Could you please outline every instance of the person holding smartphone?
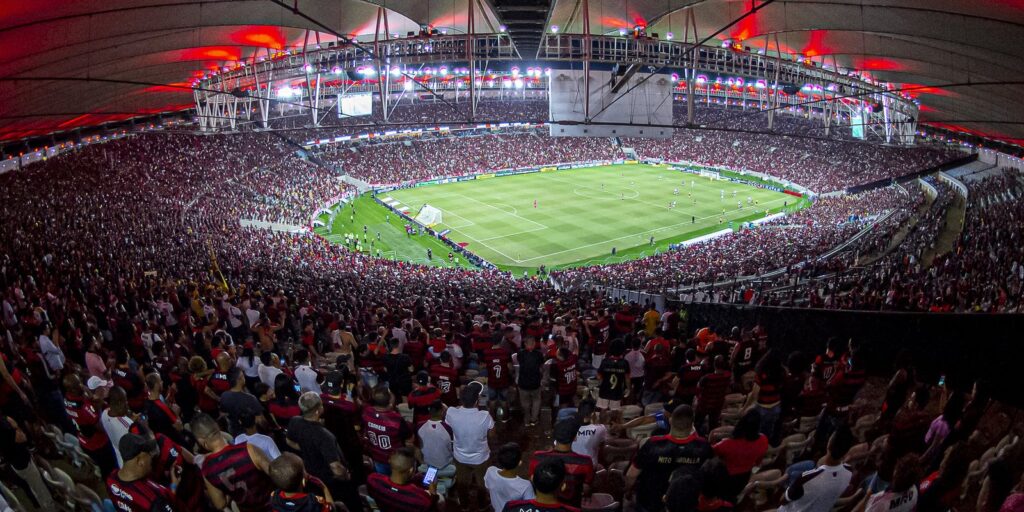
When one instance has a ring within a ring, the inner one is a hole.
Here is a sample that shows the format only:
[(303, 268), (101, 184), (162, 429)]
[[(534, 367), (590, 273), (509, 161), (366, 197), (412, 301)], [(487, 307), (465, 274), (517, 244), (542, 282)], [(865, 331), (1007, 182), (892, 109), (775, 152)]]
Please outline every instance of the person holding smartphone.
[(413, 451), (407, 447), (402, 447), (395, 451), (389, 458), (390, 474), (372, 473), (367, 480), (367, 490), (381, 512), (416, 512), (437, 511), (439, 498), (436, 489), (437, 483), (436, 474), (430, 480), (420, 480), (416, 478), (415, 473), (416, 463)]

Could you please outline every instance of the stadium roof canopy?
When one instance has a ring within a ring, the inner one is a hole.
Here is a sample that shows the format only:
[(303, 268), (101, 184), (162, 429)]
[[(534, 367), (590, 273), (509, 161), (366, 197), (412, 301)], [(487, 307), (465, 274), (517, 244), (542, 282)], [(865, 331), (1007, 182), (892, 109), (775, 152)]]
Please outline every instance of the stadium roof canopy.
[[(301, 47), (307, 35), (323, 44), (334, 40), (330, 30), (364, 41), (372, 40), (379, 5), (387, 8), (390, 32), (404, 34), (425, 25), (461, 33), (467, 26), (469, 0), (100, 0), (48, 1), (0, 0), (0, 99), (0, 142), (152, 113), (184, 109), (193, 104), (188, 81), (210, 70), (250, 58), (258, 51)], [(643, 24), (649, 33), (684, 35), (689, 11), (700, 38), (715, 46), (728, 38), (758, 52), (768, 41), (774, 54), (776, 36), (782, 51), (866, 72), (878, 79), (904, 86), (922, 101), (922, 122), (1020, 143), (1024, 136), (1024, 46), (1024, 1), (1018, 0), (644, 0), (589, 0), (591, 33), (606, 34)], [(582, 0), (474, 0), (477, 32), (494, 32), (505, 23), (524, 58), (533, 58), (540, 33), (557, 25), (562, 33), (582, 32)], [(749, 9), (760, 6), (756, 13), (743, 17)]]

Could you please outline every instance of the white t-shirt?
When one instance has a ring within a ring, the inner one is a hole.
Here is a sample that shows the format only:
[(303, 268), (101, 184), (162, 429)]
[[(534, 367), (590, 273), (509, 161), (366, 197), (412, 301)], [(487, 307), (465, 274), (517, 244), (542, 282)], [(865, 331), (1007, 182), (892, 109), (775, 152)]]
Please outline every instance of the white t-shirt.
[(443, 421), (427, 420), (420, 428), (417, 433), (420, 438), (423, 456), (423, 460), (426, 464), (439, 468), (443, 468), (452, 463), (453, 457), (453, 437), (450, 428)]
[[(849, 485), (852, 477), (852, 472), (844, 463), (836, 466), (827, 466), (823, 465), (815, 469), (804, 472), (798, 480), (786, 490), (785, 496), (788, 502), (778, 508), (779, 512), (830, 512), (835, 503)], [(798, 498), (793, 497), (797, 484), (802, 482), (803, 495)]]
[(445, 422), (453, 430), (454, 444), (453, 456), (459, 463), (477, 465), (484, 464), (489, 458), (488, 431), (493, 428), (495, 424), (493, 419), (487, 411), (473, 408), (460, 407), (448, 408), (446, 415)]
[(109, 409), (105, 409), (101, 414), (101, 421), (104, 429), (112, 445), (115, 452), (117, 463), (119, 468), (123, 467), (123, 462), (122, 457), (119, 451), (119, 442), (122, 437), (129, 432), (129, 428), (133, 424), (133, 420), (128, 416), (113, 417), (109, 415)]
[(317, 381), (318, 373), (308, 365), (303, 364), (295, 368), (295, 378), (300, 387), (300, 392), (313, 391), (319, 394), (322, 393), (321, 385)]
[(495, 512), (501, 512), (508, 501), (534, 499), (535, 495), (531, 483), (521, 477), (507, 478), (499, 474), (499, 468), (495, 466), (491, 466), (486, 471), (484, 479), (484, 483), (489, 492), (491, 502)]
[(258, 374), (261, 381), (272, 389), (273, 389), (277, 375), (282, 374), (282, 370), (276, 367), (267, 365), (260, 364), (258, 367)]
[(869, 497), (865, 512), (913, 512), (916, 508), (918, 497), (918, 493), (917, 486), (915, 485), (903, 493), (896, 493), (889, 490), (877, 493)]
[(589, 456), (596, 466), (598, 463), (598, 453), (601, 446), (607, 436), (607, 430), (605, 426), (600, 424), (592, 424), (588, 425), (584, 425), (579, 428), (577, 436), (571, 446), (572, 451), (579, 454)]
[(271, 437), (258, 433), (251, 435), (243, 433), (235, 437), (232, 443), (236, 445), (245, 442), (253, 445), (263, 451), (271, 462), (281, 455), (280, 451), (276, 444)]

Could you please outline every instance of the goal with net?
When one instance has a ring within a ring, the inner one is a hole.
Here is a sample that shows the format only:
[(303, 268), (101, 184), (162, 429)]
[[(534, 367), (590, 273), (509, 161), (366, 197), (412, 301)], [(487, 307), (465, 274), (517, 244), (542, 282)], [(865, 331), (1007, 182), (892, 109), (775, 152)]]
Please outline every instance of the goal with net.
[(425, 226), (432, 227), (443, 222), (442, 211), (439, 209), (428, 204), (424, 204), (415, 218), (416, 221)]

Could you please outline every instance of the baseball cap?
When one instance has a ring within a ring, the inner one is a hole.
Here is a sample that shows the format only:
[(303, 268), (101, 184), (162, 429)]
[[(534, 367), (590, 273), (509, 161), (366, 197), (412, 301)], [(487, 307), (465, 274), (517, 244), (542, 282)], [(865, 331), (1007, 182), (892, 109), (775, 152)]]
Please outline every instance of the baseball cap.
[(132, 433), (125, 433), (118, 442), (118, 448), (123, 460), (127, 461), (133, 459), (143, 452), (153, 453), (157, 451), (157, 445), (155, 440), (146, 439), (140, 435)]
[(104, 387), (110, 387), (112, 383), (97, 376), (93, 376), (88, 379), (86, 384), (88, 389), (93, 391), (99, 388)]
[(338, 371), (330, 371), (326, 376), (322, 387), (325, 393), (333, 395), (339, 394), (342, 390), (343, 376), (342, 372)]
[(579, 424), (577, 420), (573, 419), (563, 419), (555, 424), (553, 432), (553, 439), (560, 444), (570, 444), (574, 441), (579, 429)]

